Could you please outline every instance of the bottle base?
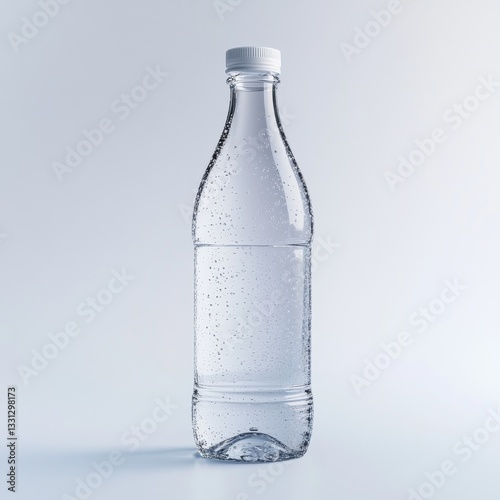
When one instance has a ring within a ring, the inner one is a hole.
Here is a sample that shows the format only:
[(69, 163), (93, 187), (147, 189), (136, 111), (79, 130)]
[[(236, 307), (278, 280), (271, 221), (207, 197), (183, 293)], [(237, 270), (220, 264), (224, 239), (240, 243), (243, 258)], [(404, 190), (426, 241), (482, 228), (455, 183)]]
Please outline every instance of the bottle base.
[(297, 451), (292, 450), (276, 439), (266, 434), (258, 432), (246, 432), (225, 440), (205, 450), (199, 449), (201, 455), (206, 458), (224, 461), (255, 463), (275, 462), (299, 458), (304, 455), (306, 449)]

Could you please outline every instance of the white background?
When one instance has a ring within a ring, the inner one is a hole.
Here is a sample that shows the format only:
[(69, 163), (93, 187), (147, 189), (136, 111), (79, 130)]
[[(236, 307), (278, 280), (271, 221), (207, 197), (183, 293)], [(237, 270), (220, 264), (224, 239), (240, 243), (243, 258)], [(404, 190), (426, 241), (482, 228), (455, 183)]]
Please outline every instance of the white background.
[[(498, 3), (493, 0), (309, 1), (251, 1), (71, 0), (30, 39), (16, 45), (12, 40), (42, 7), (34, 0), (4, 1), (0, 23), (1, 93), (0, 206), (1, 460), (1, 478), (6, 475), (6, 390), (18, 386), (18, 499), (33, 500), (67, 499), (94, 469), (91, 462), (107, 460), (112, 450), (122, 450), (125, 460), (91, 492), (91, 499), (167, 498), (225, 500), (272, 499), (406, 500), (412, 488), (426, 498), (453, 500), (490, 500), (498, 494), (500, 433), (489, 415), (499, 408), (500, 152), (498, 148), (500, 86), (479, 102), (473, 97), (481, 78), (500, 81)], [(192, 379), (192, 247), (189, 220), (194, 194), (224, 125), (229, 95), (224, 72), (224, 50), (239, 45), (263, 45), (281, 49), (283, 73), (278, 96), (287, 136), (307, 183), (315, 211), (315, 268), (313, 284), (313, 383), (315, 418), (311, 447), (304, 458), (273, 466), (216, 464), (196, 456), (189, 420)], [(72, 171), (57, 179), (53, 166), (106, 116), (116, 128)], [(438, 127), (447, 137), (426, 159), (391, 190), (385, 172), (397, 173), (400, 154), (405, 158)], [(107, 286), (114, 269), (135, 277), (89, 324), (77, 311), (78, 306)], [(31, 367), (32, 357), (72, 320), (82, 331), (42, 369), (22, 380), (18, 367)], [(123, 120), (112, 103), (133, 88), (157, 65), (169, 75)], [(404, 330), (414, 342), (356, 392), (352, 381)], [(124, 433), (153, 417), (158, 398), (176, 407), (133, 452), (124, 442)], [(439, 488), (423, 484), (447, 460), (455, 467)], [(438, 301), (447, 279), (466, 287), (451, 304)], [(416, 326), (409, 318), (431, 302), (440, 313)], [(397, 7), (384, 27), (369, 21), (389, 5)], [(468, 118), (453, 118), (466, 100)], [(2, 478), (0, 497), (10, 498)], [(473, 435), (473, 452), (462, 440)], [(343, 43), (356, 47), (349, 57)], [(372, 35), (363, 41), (365, 27)]]

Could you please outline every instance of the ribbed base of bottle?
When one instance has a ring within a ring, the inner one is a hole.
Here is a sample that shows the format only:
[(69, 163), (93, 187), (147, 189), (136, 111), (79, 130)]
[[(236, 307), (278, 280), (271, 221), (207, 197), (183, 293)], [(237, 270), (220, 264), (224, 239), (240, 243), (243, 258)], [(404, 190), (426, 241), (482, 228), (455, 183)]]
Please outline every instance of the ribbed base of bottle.
[(273, 462), (298, 458), (304, 455), (308, 447), (312, 429), (313, 412), (312, 395), (309, 386), (291, 389), (261, 390), (218, 390), (203, 388), (196, 386), (193, 395), (193, 428), (195, 440), (200, 453), (204, 457), (218, 460), (256, 463), (261, 462)]
[(274, 438), (266, 434), (257, 432), (247, 432), (226, 440), (206, 450), (200, 449), (200, 453), (206, 458), (228, 461), (259, 462), (273, 462), (287, 460), (301, 457), (305, 453), (306, 449), (297, 451), (292, 450), (285, 445)]

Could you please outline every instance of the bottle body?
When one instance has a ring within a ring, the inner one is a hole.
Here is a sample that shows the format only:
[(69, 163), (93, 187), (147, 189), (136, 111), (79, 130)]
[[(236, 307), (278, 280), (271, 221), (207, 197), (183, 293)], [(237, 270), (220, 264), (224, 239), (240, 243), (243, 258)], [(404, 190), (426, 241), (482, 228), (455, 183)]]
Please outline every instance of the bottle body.
[(311, 266), (312, 212), (307, 190), (284, 135), (277, 111), (276, 96), (277, 76), (270, 73), (243, 73), (230, 76), (231, 99), (227, 122), (215, 153), (203, 178), (196, 200), (193, 221), (193, 237), (195, 249), (195, 369), (192, 416), (195, 440), (201, 454), (206, 457), (224, 460), (263, 462), (296, 458), (305, 454), (311, 435), (313, 411), (310, 382)]

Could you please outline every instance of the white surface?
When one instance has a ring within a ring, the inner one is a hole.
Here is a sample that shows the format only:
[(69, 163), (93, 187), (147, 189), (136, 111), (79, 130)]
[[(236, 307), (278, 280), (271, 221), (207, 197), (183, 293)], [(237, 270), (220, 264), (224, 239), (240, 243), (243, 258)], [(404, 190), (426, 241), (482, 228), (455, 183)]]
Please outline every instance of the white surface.
[[(500, 80), (498, 3), (490, 0), (472, 2), (388, 1), (204, 1), (116, 0), (70, 1), (15, 53), (8, 33), (20, 33), (24, 17), (31, 19), (41, 8), (34, 0), (5, 3), (0, 21), (1, 43), (0, 278), (1, 435), (5, 435), (6, 387), (18, 385), (19, 447), (18, 500), (58, 499), (75, 494), (76, 481), (92, 472), (92, 462), (120, 449), (131, 454), (93, 493), (91, 499), (179, 498), (186, 499), (275, 499), (404, 500), (448, 459), (457, 469), (432, 497), (444, 500), (490, 499), (497, 495), (500, 433), (478, 431), (500, 403), (498, 305), (500, 186), (498, 137), (500, 87), (493, 86), (488, 97), (482, 78)], [(275, 46), (282, 54), (280, 105), (288, 138), (308, 185), (315, 213), (316, 256), (313, 286), (313, 379), (315, 424), (311, 446), (305, 458), (284, 464), (259, 484), (259, 466), (216, 464), (195, 457), (189, 416), (192, 381), (192, 245), (188, 217), (197, 186), (222, 130), (229, 102), (223, 57), (227, 48), (245, 45)], [(405, 330), (414, 342), (375, 380), (357, 394), (350, 380), (381, 352), (381, 344), (395, 340)], [(82, 331), (25, 386), (18, 373), (18, 365), (30, 365), (33, 354), (73, 320)], [(441, 140), (430, 157), (392, 191), (383, 175), (416, 148), (414, 141), (434, 136)], [(100, 123), (103, 141), (60, 183), (52, 166)], [(154, 417), (157, 401), (168, 398), (177, 408), (131, 453), (130, 429)], [(467, 286), (450, 304), (433, 303), (440, 313), (433, 322), (418, 317), (418, 310), (439, 298), (448, 280)], [(122, 269), (134, 277), (120, 293), (101, 292)], [(484, 98), (466, 119), (453, 109), (477, 93)], [(98, 294), (113, 301), (93, 317), (85, 302)], [(461, 440), (473, 434), (484, 441), (469, 457)], [(6, 473), (5, 438), (1, 440), (0, 472)], [(134, 91), (139, 104), (126, 97), (137, 84), (147, 89)], [(359, 30), (366, 28), (376, 36), (365, 41)], [(383, 16), (375, 13), (390, 6), (395, 13)], [(355, 39), (363, 48), (348, 52)]]

